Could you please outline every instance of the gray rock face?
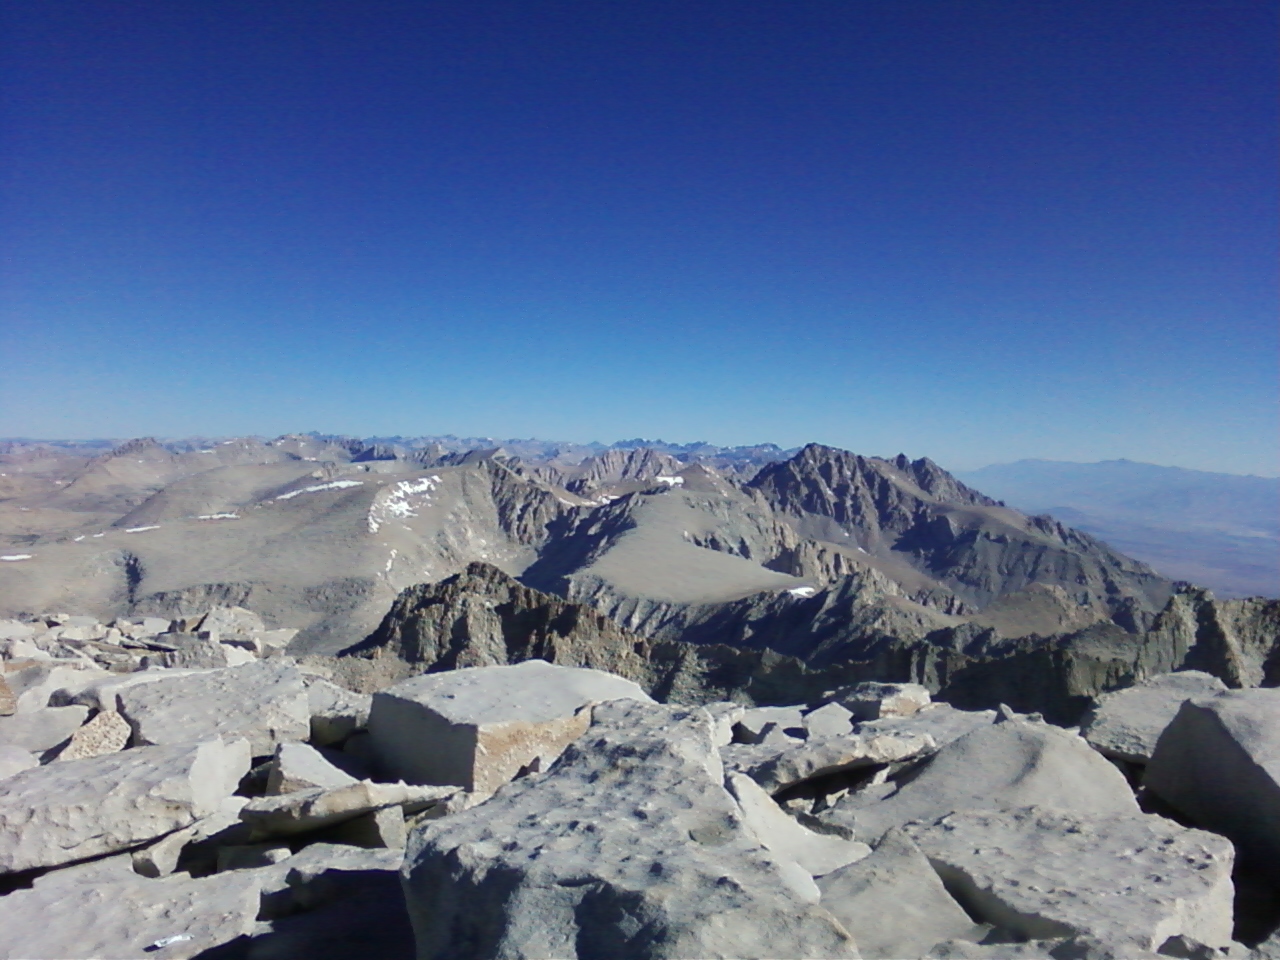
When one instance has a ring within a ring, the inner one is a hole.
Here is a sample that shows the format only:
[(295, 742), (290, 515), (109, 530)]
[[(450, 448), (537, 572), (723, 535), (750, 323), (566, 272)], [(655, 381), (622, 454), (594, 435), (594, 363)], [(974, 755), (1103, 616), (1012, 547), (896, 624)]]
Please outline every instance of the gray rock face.
[(1151, 790), (1200, 825), (1232, 837), (1243, 856), (1273, 865), (1280, 852), (1280, 689), (1232, 690), (1207, 699), (1186, 701), (1160, 737), (1143, 782)]
[(814, 778), (929, 755), (937, 747), (929, 735), (890, 732), (847, 736), (819, 737), (774, 748), (767, 744), (746, 748), (750, 751), (725, 750), (726, 763), (749, 776), (765, 789), (772, 793)]
[(28, 751), (21, 748), (6, 744), (0, 744), (0, 780), (22, 771), (39, 765), (39, 761)]
[(804, 714), (803, 724), (810, 737), (843, 736), (851, 732), (853, 716), (849, 710), (837, 703), (830, 703)]
[(976, 925), (948, 893), (927, 858), (907, 836), (896, 830), (888, 832), (871, 855), (818, 879), (823, 904), (855, 937), (863, 960), (891, 960), (923, 956), (934, 944), (953, 938), (971, 935)]
[(898, 733), (927, 734), (941, 747), (995, 721), (997, 713), (993, 710), (973, 711), (959, 710), (947, 703), (933, 703), (908, 716), (889, 717), (880, 720), (864, 722), (857, 725), (857, 732), (862, 735)]
[(972, 915), (1033, 940), (1086, 935), (1108, 943), (1131, 943), (1145, 950), (1156, 950), (1169, 938), (1182, 935), (1216, 947), (1231, 943), (1234, 852), (1228, 840), (1205, 831), (1185, 829), (1163, 818), (1149, 815), (1090, 816), (1036, 807), (1003, 812), (977, 811), (949, 814), (939, 819), (908, 825), (903, 831), (920, 846), (946, 884)]
[(249, 741), (254, 757), (271, 755), (280, 742), (305, 741), (310, 735), (310, 712), (303, 678), (292, 663), (281, 661), (261, 661), (255, 663), (135, 684), (117, 692), (120, 713), (129, 721), (137, 744), (169, 744), (221, 737), (225, 739), (244, 738)]
[(321, 678), (307, 677), (306, 682), (308, 701), (311, 718), (311, 743), (322, 746), (339, 743), (355, 732), (364, 729), (368, 721), (372, 699), (370, 695), (352, 692)]
[(1073, 733), (1045, 724), (1012, 720), (979, 728), (941, 749), (914, 778), (906, 781), (892, 794), (882, 798), (855, 793), (837, 802), (822, 818), (852, 827), (859, 838), (871, 841), (895, 826), (956, 811), (1046, 805), (1098, 816), (1136, 814), (1139, 809), (1124, 775)]
[(32, 753), (39, 754), (67, 741), (85, 721), (88, 714), (87, 708), (80, 706), (44, 708), (7, 717), (0, 717), (0, 743), (14, 746)]
[(1149, 762), (1161, 733), (1170, 724), (1184, 700), (1207, 697), (1226, 691), (1227, 687), (1216, 677), (1197, 671), (1187, 671), (1151, 677), (1129, 688), (1102, 695), (1081, 720), (1081, 735), (1104, 756), (1142, 764)]
[(413, 678), (375, 695), (368, 725), (374, 752), (385, 773), (413, 783), (458, 785), (485, 796), (526, 768), (546, 769), (565, 746), (585, 731), (591, 717), (582, 709), (590, 703), (621, 698), (650, 700), (636, 684), (599, 671), (562, 667), (533, 659), (513, 666), (465, 669)]
[(87, 956), (104, 960), (136, 960), (141, 957), (190, 958), (253, 932), (259, 907), (260, 882), (248, 871), (195, 879), (183, 876), (161, 879), (135, 877), (61, 877), (62, 871), (38, 880), (31, 889), (16, 891), (0, 898), (0, 956), (7, 960), (65, 960)]
[(0, 873), (51, 866), (121, 850), (184, 827), (219, 810), (221, 802), (233, 792), (249, 766), (248, 744), (242, 740), (226, 743), (218, 740), (203, 743), (141, 748), (99, 757), (56, 763), (20, 772), (4, 781), (5, 800), (0, 806)]
[(551, 771), (512, 782), (485, 803), (442, 820), (425, 823), (411, 837), (404, 870), (405, 889), (421, 960), (463, 956), (547, 958), (618, 956), (641, 958), (854, 957), (857, 951), (849, 935), (820, 907), (812, 880), (794, 864), (776, 859), (748, 832), (738, 807), (725, 791), (709, 714), (632, 701), (616, 701), (595, 707), (592, 727), (581, 740), (568, 746)]

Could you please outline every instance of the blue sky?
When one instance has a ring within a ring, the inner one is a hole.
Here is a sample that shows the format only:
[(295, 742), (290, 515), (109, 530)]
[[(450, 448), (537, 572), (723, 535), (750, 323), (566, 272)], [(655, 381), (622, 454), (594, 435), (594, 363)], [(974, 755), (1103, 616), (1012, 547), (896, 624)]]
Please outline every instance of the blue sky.
[(5, 7), (0, 44), (3, 95), (0, 194), (0, 435), (58, 437), (327, 432), (781, 443), (827, 442), (868, 454), (926, 456), (958, 469), (1027, 457), (1073, 460), (1126, 458), (1229, 472), (1280, 473), (1277, 299), (1277, 2), (942, 0), (523, 2), (45, 0)]

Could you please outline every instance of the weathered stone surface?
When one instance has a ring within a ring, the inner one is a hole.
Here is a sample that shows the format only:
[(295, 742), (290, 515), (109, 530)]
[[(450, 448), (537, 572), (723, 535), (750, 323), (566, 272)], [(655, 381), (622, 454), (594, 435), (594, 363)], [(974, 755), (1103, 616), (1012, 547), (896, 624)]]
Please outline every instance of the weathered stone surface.
[(39, 761), (30, 751), (8, 744), (0, 744), (0, 779), (6, 778), (22, 771), (39, 765)]
[(335, 842), (366, 848), (386, 848), (404, 851), (407, 839), (407, 829), (403, 809), (397, 805), (378, 809), (343, 822), (328, 832), (328, 837)]
[(355, 732), (367, 726), (372, 700), (371, 695), (352, 692), (319, 677), (306, 677), (306, 682), (310, 714), (311, 742), (317, 745), (327, 745), (339, 743)]
[(358, 782), (356, 778), (338, 768), (310, 745), (297, 743), (283, 743), (278, 746), (268, 775), (266, 795), (279, 795), (318, 787), (327, 789), (345, 786)]
[(412, 833), (405, 866), (405, 890), (421, 960), (460, 956), (582, 959), (588, 957), (673, 958), (856, 957), (853, 939), (816, 903), (817, 891), (810, 877), (793, 863), (776, 859), (752, 836), (724, 787), (709, 714), (699, 709), (684, 710), (621, 699), (595, 707), (593, 724), (584, 738), (568, 746), (550, 772), (514, 781), (481, 805), (424, 825)]
[(1231, 879), (1234, 852), (1228, 840), (1203, 830), (1190, 830), (1155, 815), (1085, 815), (1031, 806), (1020, 810), (955, 812), (935, 820), (910, 824), (902, 830), (918, 844), (948, 887), (973, 916), (1033, 940), (1084, 935), (1109, 943), (1132, 943), (1145, 950), (1155, 950), (1170, 938), (1181, 934), (1216, 947), (1231, 943), (1233, 889)]
[[(62, 761), (85, 759), (117, 752), (124, 749), (130, 738), (132, 732), (128, 722), (115, 711), (102, 711), (74, 732), (68, 744), (58, 755), (56, 759)], [(86, 709), (81, 707), (66, 707), (65, 710)]]
[(812, 738), (777, 750), (765, 745), (747, 748), (750, 752), (725, 749), (726, 764), (747, 775), (771, 793), (813, 778), (881, 764), (901, 761), (932, 753), (936, 746), (932, 738), (924, 734), (909, 734), (886, 733), (881, 734)]
[(931, 702), (930, 693), (923, 685), (912, 683), (886, 683), (867, 681), (838, 691), (831, 696), (831, 702), (838, 703), (850, 711), (856, 721), (868, 721), (897, 716), (910, 716)]
[(231, 845), (220, 847), (217, 853), (217, 871), (249, 869), (267, 866), (282, 862), (291, 856), (291, 850), (287, 844), (279, 843), (257, 843), (259, 844)]
[(0, 674), (0, 717), (10, 716), (17, 712), (18, 700), (16, 695), (3, 675), (4, 674)]
[(1268, 688), (1229, 691), (1210, 698), (1186, 701), (1160, 737), (1144, 778), (1145, 786), (1203, 827), (1225, 834), (1237, 843), (1241, 856), (1273, 865), (1280, 856), (1280, 689)]
[(1081, 720), (1081, 735), (1104, 756), (1142, 764), (1149, 763), (1160, 735), (1173, 719), (1183, 702), (1188, 699), (1208, 697), (1227, 690), (1226, 685), (1211, 675), (1197, 671), (1184, 671), (1149, 678), (1129, 688), (1102, 695)]
[(801, 738), (795, 734), (787, 734), (791, 729), (800, 734), (804, 732), (802, 709), (796, 705), (783, 707), (759, 707), (746, 710), (734, 726), (734, 738), (736, 742), (748, 744), (758, 744), (762, 742), (770, 730), (776, 730), (794, 740)]
[(7, 960), (67, 960), (71, 958), (96, 958), (100, 960), (136, 960), (145, 956), (172, 960), (193, 957), (253, 931), (259, 907), (259, 881), (248, 871), (197, 879), (182, 876), (162, 879), (61, 877), (59, 871), (37, 881), (31, 889), (16, 891), (0, 898), (0, 956)]
[(116, 693), (120, 712), (133, 727), (135, 744), (165, 744), (219, 737), (248, 739), (254, 757), (271, 755), (280, 742), (305, 741), (310, 734), (310, 715), (303, 678), (292, 663), (276, 660), (161, 679), (126, 687)]
[(88, 714), (87, 708), (79, 706), (45, 708), (0, 718), (0, 744), (8, 744), (35, 754), (40, 754), (68, 740), (83, 724)]
[(725, 747), (733, 741), (733, 730), (736, 724), (744, 714), (746, 709), (743, 705), (725, 701), (720, 701), (702, 705), (704, 709), (713, 719), (713, 735), (716, 747)]
[(850, 795), (822, 814), (822, 819), (852, 827), (858, 838), (872, 842), (890, 828), (915, 820), (934, 818), (950, 812), (1039, 805), (1059, 807), (1084, 814), (1103, 816), (1138, 813), (1138, 806), (1123, 775), (1075, 734), (1047, 724), (1008, 721), (980, 728), (942, 748), (914, 778), (908, 780), (886, 797), (870, 791)]
[(814, 877), (819, 877), (871, 854), (871, 848), (862, 843), (813, 832), (796, 821), (780, 808), (770, 795), (751, 779), (743, 774), (731, 773), (726, 776), (726, 786), (739, 804), (746, 827), (768, 849), (778, 857), (792, 859)]
[(232, 665), (227, 647), (214, 640), (187, 634), (165, 634), (150, 641), (157, 645), (165, 640), (172, 649), (148, 655), (142, 659), (143, 668), (195, 669), (199, 670), (224, 668)]
[(583, 708), (591, 703), (622, 698), (649, 701), (648, 696), (634, 683), (599, 671), (563, 667), (532, 659), (513, 666), (471, 668), (416, 677), (374, 695), (369, 724), (372, 747), (384, 773), (415, 784), (457, 784), (479, 794), (488, 794), (526, 769), (546, 769), (565, 746), (585, 731), (591, 717)]
[(7, 675), (6, 680), (17, 697), (16, 713), (32, 712), (51, 706), (60, 706), (67, 702), (50, 699), (60, 690), (78, 690), (90, 684), (113, 676), (105, 671), (89, 667), (62, 665), (53, 660), (43, 664), (27, 667)]
[(0, 806), (0, 873), (40, 867), (53, 866), (130, 847), (184, 827), (219, 810), (221, 802), (233, 792), (249, 766), (248, 744), (242, 740), (226, 743), (216, 740), (210, 742), (134, 749), (110, 755), (52, 764), (18, 773), (4, 781), (5, 800)]
[(803, 718), (803, 725), (810, 737), (820, 737), (843, 736), (851, 733), (853, 717), (851, 711), (839, 704), (832, 702), (805, 714)]
[(996, 719), (996, 710), (969, 711), (959, 710), (947, 703), (933, 703), (910, 715), (857, 723), (856, 732), (864, 736), (876, 733), (907, 733), (926, 734), (932, 737), (939, 748), (979, 728), (991, 725)]
[(822, 903), (854, 937), (864, 960), (893, 960), (923, 956), (935, 943), (972, 934), (976, 925), (949, 894), (929, 862), (913, 841), (898, 830), (888, 832), (871, 855), (819, 878), (818, 884), (822, 894)]
[(314, 788), (277, 796), (265, 796), (251, 800), (240, 812), (240, 819), (250, 825), (255, 838), (292, 835), (330, 826), (380, 808), (394, 805), (416, 810), (424, 809), (457, 792), (456, 788), (356, 781), (350, 784), (334, 788)]
[(194, 628), (200, 631), (216, 631), (222, 634), (242, 634), (261, 633), (267, 629), (266, 625), (259, 615), (245, 608), (235, 606), (231, 607), (212, 607)]

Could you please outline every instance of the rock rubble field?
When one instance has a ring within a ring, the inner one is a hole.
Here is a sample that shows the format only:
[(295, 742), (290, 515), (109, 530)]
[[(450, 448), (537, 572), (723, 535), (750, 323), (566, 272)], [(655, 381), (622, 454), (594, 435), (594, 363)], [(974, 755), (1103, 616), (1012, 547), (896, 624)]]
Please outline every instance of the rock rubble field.
[(103, 958), (463, 960), (470, 958), (1025, 958), (1280, 958), (1280, 689), (1233, 689), (1195, 670), (1161, 675), (1096, 698), (1076, 729), (1007, 708), (960, 711), (912, 683), (859, 682), (794, 705), (659, 704), (633, 681), (604, 671), (531, 660), (421, 674), (366, 694), (347, 689), (325, 659), (286, 656), (291, 630), (271, 630), (248, 609), (217, 607), (196, 618), (113, 621), (63, 615), (0, 623), (0, 958)]

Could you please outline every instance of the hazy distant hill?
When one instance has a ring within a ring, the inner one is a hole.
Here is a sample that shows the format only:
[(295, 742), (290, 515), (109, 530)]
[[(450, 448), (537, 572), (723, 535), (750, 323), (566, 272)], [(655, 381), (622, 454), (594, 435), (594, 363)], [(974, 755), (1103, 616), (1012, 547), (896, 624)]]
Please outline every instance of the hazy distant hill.
[(1049, 513), (1064, 522), (1099, 537), (1125, 553), (1148, 562), (1165, 575), (1206, 585), (1223, 596), (1280, 595), (1280, 479), (1205, 472), (1121, 460), (1087, 463), (1026, 460), (955, 474), (965, 482), (1028, 513)]

